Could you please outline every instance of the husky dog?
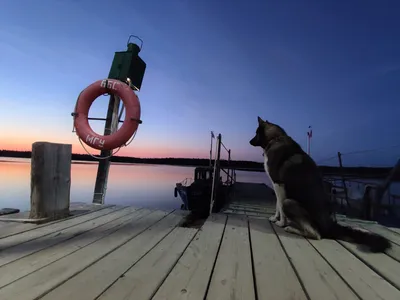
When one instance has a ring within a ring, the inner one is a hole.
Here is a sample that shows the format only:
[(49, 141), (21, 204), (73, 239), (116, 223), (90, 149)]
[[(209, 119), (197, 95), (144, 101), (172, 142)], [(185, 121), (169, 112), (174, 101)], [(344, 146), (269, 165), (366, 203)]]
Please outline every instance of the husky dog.
[(316, 239), (326, 238), (343, 240), (368, 246), (372, 252), (382, 252), (391, 247), (390, 242), (382, 236), (348, 227), (338, 224), (334, 218), (328, 196), (325, 192), (322, 177), (315, 162), (302, 149), (281, 127), (258, 117), (258, 126), (255, 137), (250, 140), (250, 144), (255, 147), (261, 147), (264, 151), (264, 168), (272, 182), (277, 200), (275, 216), (270, 217), (270, 221), (283, 228), (287, 232), (297, 234), (307, 238)]

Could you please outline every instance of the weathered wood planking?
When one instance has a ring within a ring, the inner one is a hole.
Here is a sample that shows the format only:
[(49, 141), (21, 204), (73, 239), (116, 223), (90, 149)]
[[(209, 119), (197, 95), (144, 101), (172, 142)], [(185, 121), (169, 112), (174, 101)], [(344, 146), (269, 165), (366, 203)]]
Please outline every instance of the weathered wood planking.
[(317, 300), (344, 299), (348, 300), (353, 299), (359, 299), (349, 287), (336, 272), (321, 256), (305, 238), (292, 234), (286, 233), (283, 229), (273, 225), (274, 229), (279, 236), (281, 242), (299, 277), (300, 277), (307, 294), (311, 300)]
[(376, 233), (386, 238), (390, 241), (391, 245), (391, 248), (385, 251), (387, 255), (398, 261), (400, 261), (400, 241), (396, 235), (398, 235), (396, 233), (391, 231), (380, 225), (376, 224), (368, 224), (360, 222), (350, 222), (342, 221), (340, 223), (346, 226), (349, 226), (359, 230)]
[(174, 229), (182, 218), (181, 214), (172, 213), (163, 219), (149, 228), (139, 235), (80, 273), (46, 295), (42, 300), (47, 300), (56, 299), (60, 300), (81, 299), (94, 299), (98, 297), (122, 275), (141, 259), (169, 233)]
[(46, 223), (36, 225), (36, 224), (27, 223), (23, 223), (15, 221), (10, 221), (4, 218), (5, 217), (0, 217), (0, 239), (15, 235), (32, 230), (44, 227), (53, 225), (57, 223), (64, 222), (67, 220), (71, 220), (80, 217), (94, 213), (95, 211), (99, 211), (104, 209), (108, 209), (117, 206), (113, 205), (105, 205), (103, 206), (98, 206), (98, 208), (91, 209), (90, 211), (85, 212), (73, 215), (67, 218), (61, 220), (57, 220)]
[(254, 269), (258, 299), (301, 300), (306, 300), (307, 298), (305, 293), (281, 245), (279, 240), (267, 219), (256, 219), (250, 218), (249, 221), (251, 242), (253, 257)]
[(400, 263), (384, 253), (372, 253), (359, 250), (357, 245), (341, 241), (337, 241), (342, 245), (351, 252), (368, 266), (394, 286), (398, 289), (400, 289)]
[(390, 284), (382, 277), (376, 273), (340, 244), (334, 240), (323, 239), (318, 241), (313, 240), (309, 240), (310, 242), (317, 250), (330, 264), (363, 300), (373, 300), (378, 299), (393, 300), (400, 299), (400, 291)]
[(129, 299), (133, 300), (138, 299), (150, 299), (160, 285), (173, 267), (197, 232), (197, 229), (177, 227), (170, 233), (144, 257), (115, 282), (99, 299), (103, 300), (110, 299)]
[[(93, 221), (88, 225), (93, 224), (93, 229), (85, 232), (79, 235), (55, 245), (29, 255), (1, 267), (0, 268), (0, 272), (3, 276), (0, 276), (0, 288), (10, 283), (34, 272), (68, 255), (80, 250), (82, 248), (112, 233), (120, 228), (125, 224), (141, 216), (136, 213), (125, 214), (125, 210), (122, 211), (119, 211), (114, 214), (109, 214)], [(114, 217), (111, 221), (108, 218)]]
[(132, 208), (127, 208), (125, 209), (116, 211), (97, 218), (66, 229), (62, 231), (57, 231), (53, 233), (15, 246), (1, 251), (0, 256), (0, 267), (6, 264), (8, 264), (16, 260), (52, 246), (85, 233), (85, 232), (102, 225), (115, 219), (117, 219), (131, 213), (136, 209)]
[(246, 217), (246, 216), (253, 217), (257, 217), (265, 219), (272, 214), (261, 213), (253, 212), (249, 212), (242, 210), (237, 210), (227, 209), (223, 212), (226, 214), (231, 215), (240, 215)]
[[(40, 227), (16, 234), (13, 239), (0, 239), (14, 243), (13, 247), (4, 249), (0, 255), (0, 299), (42, 299), (46, 300), (95, 299), (147, 299), (160, 300), (175, 299), (179, 300), (210, 299), (317, 299), (363, 299), (367, 300), (378, 299), (392, 300), (400, 298), (400, 263), (388, 256), (394, 254), (388, 250), (387, 255), (362, 252), (353, 244), (331, 240), (310, 241), (270, 225), (269, 220), (235, 215), (215, 214), (199, 229), (176, 227), (182, 217), (181, 212), (166, 212), (118, 207), (101, 214), (90, 213), (85, 217), (71, 223), (71, 219)], [(365, 224), (358, 225), (356, 220), (351, 222), (351, 226), (365, 228), (386, 235), (393, 242), (394, 250), (398, 250), (396, 233), (379, 225)]]
[(377, 224), (358, 224), (357, 222), (357, 225), (366, 229), (370, 231), (381, 235), (385, 237), (393, 243), (398, 244), (396, 245), (400, 246), (400, 234), (389, 229), (381, 225)]
[(206, 293), (208, 284), (214, 265), (225, 228), (227, 216), (218, 214), (210, 217), (204, 224), (193, 241), (189, 245), (184, 253), (154, 296), (152, 300), (179, 299), (192, 300), (203, 299)]
[(13, 235), (2, 239), (0, 239), (0, 250), (4, 251), (6, 249), (41, 237), (46, 236), (51, 234), (83, 223), (113, 212), (117, 210), (123, 209), (125, 207), (113, 207), (97, 211), (86, 215), (71, 219), (68, 219), (63, 222), (59, 222), (49, 226), (40, 227), (35, 229), (24, 232), (17, 235)]
[(21, 300), (28, 299), (34, 299), (42, 296), (50, 290), (60, 285), (86, 268), (102, 258), (133, 238), (164, 217), (169, 213), (165, 212), (155, 211), (147, 214), (145, 208), (137, 212), (143, 216), (138, 219), (136, 218), (131, 222), (123, 226), (113, 233), (83, 248), (78, 251), (59, 260), (27, 276), (20, 279), (15, 282), (0, 289), (0, 299), (17, 299)]
[(389, 230), (390, 230), (396, 233), (400, 234), (400, 228), (391, 227), (387, 227), (388, 229)]
[(235, 216), (228, 216), (228, 220), (226, 226), (224, 235), (217, 260), (215, 265), (206, 299), (232, 299), (255, 300), (255, 295), (252, 269), (251, 254), (247, 218)]

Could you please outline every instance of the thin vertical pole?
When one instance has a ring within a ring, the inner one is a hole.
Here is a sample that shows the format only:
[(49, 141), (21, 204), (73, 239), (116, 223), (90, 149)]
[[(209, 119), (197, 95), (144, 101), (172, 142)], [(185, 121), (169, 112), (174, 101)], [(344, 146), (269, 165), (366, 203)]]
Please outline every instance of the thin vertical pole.
[(212, 164), (212, 147), (214, 135), (212, 130), (211, 132), (210, 145), (210, 158), (209, 165), (211, 168)]
[(210, 209), (209, 214), (212, 214), (213, 207), (216, 200), (216, 197), (219, 184), (220, 174), (220, 162), (221, 142), (221, 134), (219, 134), (217, 138), (216, 155), (216, 157), (214, 165), (213, 179), (210, 205)]
[(342, 182), (345, 194), (345, 198), (347, 205), (348, 208), (350, 208), (349, 200), (348, 199), (348, 195), (347, 186), (345, 181), (343, 167), (342, 160), (342, 156), (340, 152), (338, 152), (338, 158), (339, 162), (340, 172), (342, 175)]
[(229, 149), (228, 152), (228, 177), (229, 182), (232, 183), (232, 175), (234, 175), (230, 173), (232, 173), (231, 170), (230, 166), (231, 162), (231, 149)]
[[(110, 165), (110, 159), (108, 158), (106, 159), (101, 159), (99, 162), (95, 186), (93, 199), (93, 203), (100, 204), (104, 204), (104, 202), (107, 186), (108, 177)], [(111, 94), (110, 97), (105, 126), (104, 135), (110, 135), (117, 131), (118, 127), (119, 119), (118, 112), (119, 114), (120, 101), (119, 97), (115, 96)], [(100, 157), (108, 157), (112, 154), (112, 150), (101, 150)]]
[(311, 143), (312, 133), (312, 129), (310, 125), (309, 128), (311, 130), (307, 131), (307, 153), (310, 157), (311, 153)]

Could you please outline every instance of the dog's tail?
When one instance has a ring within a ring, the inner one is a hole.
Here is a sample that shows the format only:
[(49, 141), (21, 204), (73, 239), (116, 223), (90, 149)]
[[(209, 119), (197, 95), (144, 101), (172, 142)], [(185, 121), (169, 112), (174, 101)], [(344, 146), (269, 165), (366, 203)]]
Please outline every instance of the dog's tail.
[(354, 243), (360, 244), (366, 246), (373, 252), (383, 252), (391, 248), (391, 244), (389, 240), (382, 236), (371, 232), (363, 231), (353, 228), (341, 225), (335, 222), (330, 233), (331, 238), (349, 242)]

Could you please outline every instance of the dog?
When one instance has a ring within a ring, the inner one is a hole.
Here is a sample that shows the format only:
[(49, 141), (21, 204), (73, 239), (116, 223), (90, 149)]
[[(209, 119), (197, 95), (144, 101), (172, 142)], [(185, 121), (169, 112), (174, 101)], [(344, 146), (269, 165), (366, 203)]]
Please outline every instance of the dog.
[(291, 138), (282, 127), (258, 117), (258, 125), (255, 136), (249, 142), (251, 146), (263, 148), (264, 154), (264, 168), (272, 183), (276, 197), (276, 212), (269, 220), (290, 233), (317, 240), (324, 238), (343, 240), (367, 246), (373, 252), (383, 252), (391, 247), (390, 242), (382, 236), (369, 232), (356, 229), (338, 224), (334, 216), (329, 198), (325, 191), (323, 179), (316, 164), (311, 157), (304, 152), (300, 145)]

